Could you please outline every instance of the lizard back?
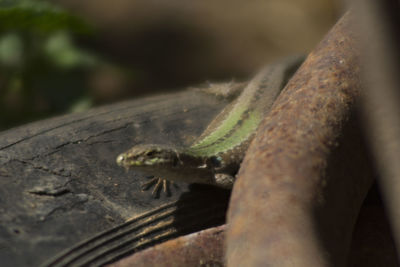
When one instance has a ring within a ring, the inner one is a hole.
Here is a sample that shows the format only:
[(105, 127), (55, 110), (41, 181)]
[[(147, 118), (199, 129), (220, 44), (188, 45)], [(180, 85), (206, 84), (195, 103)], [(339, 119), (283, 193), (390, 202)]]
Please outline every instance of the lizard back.
[(200, 137), (188, 148), (186, 152), (193, 155), (202, 157), (219, 156), (224, 156), (224, 154), (232, 154), (233, 150), (237, 150), (237, 154), (244, 154), (242, 150), (246, 150), (259, 124), (269, 110), (282, 89), (303, 60), (303, 57), (297, 56), (290, 57), (278, 63), (270, 64), (263, 69), (250, 81), (241, 94), (218, 115), (209, 125)]

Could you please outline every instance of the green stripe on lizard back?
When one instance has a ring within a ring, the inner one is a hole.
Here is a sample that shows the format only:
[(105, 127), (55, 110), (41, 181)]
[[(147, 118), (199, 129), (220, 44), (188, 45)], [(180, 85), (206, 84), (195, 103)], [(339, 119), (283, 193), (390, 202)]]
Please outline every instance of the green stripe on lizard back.
[(210, 124), (206, 130), (193, 145), (186, 149), (186, 152), (193, 155), (205, 157), (219, 154), (231, 150), (247, 141), (253, 135), (262, 119), (270, 109), (274, 101), (281, 91), (290, 77), (300, 64), (303, 58), (297, 56), (288, 58), (275, 64), (270, 64), (265, 68), (247, 85), (242, 94), (215, 119)]
[(201, 156), (210, 156), (217, 155), (224, 152), (234, 148), (238, 145), (246, 141), (254, 133), (258, 126), (262, 118), (261, 114), (257, 112), (250, 112), (246, 118), (240, 125), (236, 125), (234, 131), (231, 131), (231, 134), (223, 136), (211, 144), (199, 147), (190, 147), (187, 151), (191, 154)]

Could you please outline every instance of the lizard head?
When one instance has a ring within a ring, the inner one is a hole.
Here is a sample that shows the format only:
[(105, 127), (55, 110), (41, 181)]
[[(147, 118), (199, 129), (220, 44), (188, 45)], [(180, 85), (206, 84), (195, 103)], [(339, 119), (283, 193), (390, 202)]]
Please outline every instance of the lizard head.
[(126, 168), (132, 167), (164, 165), (165, 164), (171, 165), (176, 165), (180, 163), (178, 151), (171, 147), (159, 145), (147, 144), (142, 145), (137, 145), (133, 147), (129, 150), (119, 155), (116, 160), (117, 164)]

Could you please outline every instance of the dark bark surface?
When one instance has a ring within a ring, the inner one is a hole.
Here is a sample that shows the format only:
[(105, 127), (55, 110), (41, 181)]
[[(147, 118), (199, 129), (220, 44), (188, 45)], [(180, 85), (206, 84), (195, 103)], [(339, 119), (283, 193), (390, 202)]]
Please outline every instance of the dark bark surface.
[[(225, 104), (206, 94), (186, 92), (135, 100), (94, 109), (84, 113), (63, 116), (34, 123), (0, 133), (0, 261), (2, 266), (36, 266), (48, 260), (67, 248), (98, 233), (111, 228), (154, 208), (166, 203), (174, 203), (189, 191), (198, 191), (204, 196), (208, 196), (208, 189), (221, 196), (225, 206), (219, 214), (224, 214), (227, 200), (227, 193), (205, 187), (193, 188), (185, 184), (177, 184), (171, 187), (170, 196), (161, 193), (157, 199), (151, 195), (151, 191), (142, 192), (139, 185), (147, 179), (148, 174), (126, 171), (115, 163), (117, 155), (138, 143), (164, 143), (175, 144), (190, 143)], [(205, 222), (186, 228), (184, 232), (190, 232), (199, 228), (222, 223), (223, 219), (218, 218), (212, 222)], [(202, 207), (210, 207), (213, 202), (220, 200), (206, 197)]]

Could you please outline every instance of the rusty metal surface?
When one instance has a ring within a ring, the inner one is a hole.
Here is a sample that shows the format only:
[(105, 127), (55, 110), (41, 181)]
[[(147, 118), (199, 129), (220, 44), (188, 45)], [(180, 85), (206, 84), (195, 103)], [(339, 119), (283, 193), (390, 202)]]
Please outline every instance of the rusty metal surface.
[(398, 260), (400, 257), (400, 214), (399, 210), (400, 196), (400, 167), (398, 163), (400, 156), (400, 126), (399, 122), (400, 110), (400, 94), (399, 89), (400, 79), (399, 75), (400, 65), (400, 55), (399, 51), (400, 45), (400, 21), (398, 15), (400, 8), (398, 1), (359, 0), (357, 12), (363, 44), (362, 55), (364, 62), (364, 72), (365, 92), (362, 102), (365, 131), (368, 135), (370, 144), (380, 173), (378, 181), (383, 194), (384, 203), (389, 217), (397, 249)]
[[(353, 227), (361, 204), (372, 181), (359, 132), (359, 128), (353, 119), (348, 123), (355, 100), (360, 96), (358, 53), (352, 28), (352, 14), (346, 13), (313, 52), (309, 56), (289, 83), (274, 105), (269, 115), (262, 124), (246, 155), (233, 190), (228, 216), (227, 247), (227, 266), (343, 266), (350, 244)], [(345, 133), (339, 138), (344, 129)]]
[(347, 266), (356, 267), (375, 267), (379, 266), (392, 267), (398, 267), (400, 266), (397, 259), (396, 250), (390, 228), (389, 222), (381, 203), (377, 186), (375, 185), (370, 191), (360, 211), (357, 222), (354, 228), (352, 245)]
[(225, 233), (225, 225), (212, 228), (178, 238), (150, 248), (143, 251), (109, 266), (112, 267), (121, 267), (134, 266), (138, 267), (145, 266), (154, 266), (165, 267), (169, 266), (173, 267), (196, 266), (213, 267), (224, 266), (223, 261), (223, 245)]

